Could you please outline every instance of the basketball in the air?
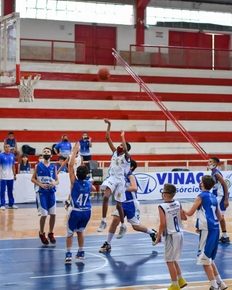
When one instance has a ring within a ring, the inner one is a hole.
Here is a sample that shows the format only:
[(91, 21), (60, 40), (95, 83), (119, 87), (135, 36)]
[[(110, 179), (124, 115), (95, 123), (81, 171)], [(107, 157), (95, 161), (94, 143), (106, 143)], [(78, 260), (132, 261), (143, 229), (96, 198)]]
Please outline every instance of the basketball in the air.
[(110, 72), (108, 68), (102, 68), (100, 69), (99, 69), (98, 73), (98, 77), (99, 79), (104, 81), (105, 80), (109, 79), (110, 75)]

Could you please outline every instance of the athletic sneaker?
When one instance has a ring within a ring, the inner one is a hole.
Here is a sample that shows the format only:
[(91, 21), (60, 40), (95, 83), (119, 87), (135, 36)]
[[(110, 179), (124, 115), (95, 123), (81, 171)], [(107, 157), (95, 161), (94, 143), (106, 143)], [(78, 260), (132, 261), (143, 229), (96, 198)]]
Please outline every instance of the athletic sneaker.
[(118, 234), (116, 238), (119, 239), (121, 239), (125, 234), (127, 230), (126, 226), (120, 226), (120, 229)]
[(152, 244), (154, 247), (157, 237), (157, 230), (156, 232), (153, 228), (152, 231), (153, 229), (153, 233), (150, 234), (150, 236), (152, 240)]
[(106, 242), (105, 242), (102, 247), (101, 247), (99, 251), (100, 253), (109, 252), (111, 251), (111, 245)]
[(174, 285), (172, 283), (168, 289), (169, 290), (179, 290), (180, 289), (179, 285)]
[(186, 281), (183, 277), (178, 280), (178, 284), (180, 288), (185, 288), (183, 287), (187, 286), (187, 282)]
[(5, 206), (1, 206), (0, 209), (1, 210), (5, 210), (6, 209)]
[(10, 209), (18, 209), (18, 206), (14, 205), (10, 206), (7, 207)]
[(209, 290), (217, 290), (221, 288), (216, 288), (212, 286), (211, 286)]
[(86, 259), (85, 258), (85, 252), (83, 251), (78, 250), (77, 254), (76, 254), (75, 258), (82, 260)]
[(219, 283), (218, 284), (220, 290), (224, 290), (228, 288), (228, 286), (222, 281)]
[(101, 232), (107, 227), (107, 223), (102, 220), (98, 229), (97, 232)]
[(52, 244), (56, 244), (56, 239), (54, 237), (54, 233), (48, 233), (48, 237), (50, 241)]
[(230, 239), (231, 238), (227, 237), (226, 238), (222, 236), (219, 240), (220, 243), (230, 243)]
[(39, 236), (41, 240), (42, 243), (46, 245), (50, 244), (49, 243), (48, 239), (46, 238), (45, 233), (41, 234), (40, 233), (39, 231)]
[(69, 263), (72, 262), (72, 253), (71, 252), (67, 252), (66, 254), (65, 263)]

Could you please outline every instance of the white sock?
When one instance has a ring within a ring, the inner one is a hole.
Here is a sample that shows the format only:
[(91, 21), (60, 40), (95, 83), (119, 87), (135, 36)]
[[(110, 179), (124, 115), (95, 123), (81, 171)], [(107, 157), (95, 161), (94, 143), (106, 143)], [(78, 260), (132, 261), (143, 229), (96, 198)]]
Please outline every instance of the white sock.
[(110, 244), (112, 239), (114, 235), (113, 233), (108, 233), (107, 238), (107, 240), (106, 240), (108, 244)]
[(177, 276), (178, 280), (183, 278), (182, 274), (181, 274)]
[(178, 284), (178, 282), (176, 281), (172, 281), (172, 284), (175, 286), (179, 285)]
[(224, 232), (222, 232), (222, 234), (223, 238), (227, 238), (228, 236), (226, 231)]
[(102, 221), (106, 223), (106, 218), (102, 218)]
[(127, 226), (123, 223), (121, 223), (121, 227), (127, 228), (125, 227)]
[(219, 284), (223, 281), (222, 280), (220, 275), (216, 275), (218, 276), (215, 276), (215, 278), (218, 284)]
[(67, 248), (67, 252), (71, 252), (71, 248)]
[(79, 247), (79, 251), (83, 251), (85, 249), (83, 247)]
[(152, 229), (148, 228), (146, 233), (150, 235), (151, 234), (155, 232), (152, 230)]
[(217, 289), (218, 289), (218, 285), (216, 281), (217, 280), (211, 280), (210, 282), (211, 286), (212, 286)]

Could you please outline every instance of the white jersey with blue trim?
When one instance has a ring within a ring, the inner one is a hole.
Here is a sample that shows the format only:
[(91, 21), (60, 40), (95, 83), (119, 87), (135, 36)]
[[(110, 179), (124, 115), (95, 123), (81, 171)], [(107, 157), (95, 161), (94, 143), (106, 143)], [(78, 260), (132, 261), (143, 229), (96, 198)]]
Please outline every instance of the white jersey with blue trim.
[(117, 149), (113, 154), (111, 158), (111, 162), (110, 166), (108, 170), (109, 175), (113, 175), (116, 179), (124, 179), (125, 177), (128, 173), (130, 169), (130, 159), (127, 160), (125, 154), (119, 155), (117, 153)]
[(178, 232), (182, 232), (183, 230), (182, 222), (181, 217), (180, 211), (181, 209), (181, 205), (179, 201), (176, 201), (174, 200), (170, 202), (165, 202), (159, 205), (159, 206), (163, 211), (165, 215), (166, 225), (166, 227), (163, 234), (164, 236), (177, 233)]
[[(125, 191), (126, 200), (123, 202), (128, 202), (133, 200), (137, 200), (137, 191)], [(135, 178), (137, 184), (137, 180), (134, 174), (130, 171), (126, 177), (125, 178), (125, 187), (127, 188), (131, 186), (131, 184), (128, 176), (133, 175)]]
[(216, 196), (221, 197), (219, 196), (224, 196), (224, 188), (220, 182), (217, 178), (216, 173), (218, 173), (222, 176), (223, 176), (221, 172), (217, 169), (213, 170), (215, 171), (212, 171), (211, 175), (213, 176), (216, 183), (215, 184), (212, 189), (212, 193)]
[(217, 218), (218, 203), (215, 195), (214, 195), (208, 191), (202, 191), (198, 196), (202, 198), (202, 203), (200, 207), (198, 208), (197, 213), (197, 217), (196, 228), (200, 230), (212, 230), (219, 229), (219, 222)]
[(78, 180), (77, 178), (74, 182), (71, 192), (71, 202), (72, 210), (89, 210), (91, 209), (90, 196), (92, 185), (89, 181), (85, 180)]
[[(74, 173), (76, 177), (76, 171), (79, 166), (81, 166), (82, 160), (80, 154), (77, 155), (79, 156), (76, 156), (74, 163), (73, 169), (74, 167)], [(69, 155), (69, 160), (68, 164), (69, 166), (70, 162), (72, 155)]]
[(10, 153), (8, 154), (4, 152), (3, 151), (0, 155), (0, 179), (6, 180), (10, 180), (14, 179), (14, 174), (12, 168), (12, 167), (15, 163), (15, 158), (14, 154)]

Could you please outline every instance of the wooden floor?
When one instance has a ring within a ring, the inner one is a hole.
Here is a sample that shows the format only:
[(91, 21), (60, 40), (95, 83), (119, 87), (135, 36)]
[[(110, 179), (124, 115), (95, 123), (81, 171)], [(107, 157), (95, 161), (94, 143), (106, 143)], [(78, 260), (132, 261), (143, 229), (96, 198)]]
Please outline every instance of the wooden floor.
[[(15, 210), (9, 209), (11, 210), (0, 211), (0, 249), (1, 247), (1, 242), (7, 239), (25, 239), (36, 238), (38, 237), (39, 219), (36, 208), (33, 204), (31, 207), (19, 204), (19, 209)], [(158, 225), (158, 216), (157, 203), (153, 203), (149, 204), (141, 204), (141, 223), (151, 228), (157, 229)], [(102, 242), (104, 242), (108, 230), (102, 233), (96, 233), (101, 219), (101, 202), (100, 198), (98, 202), (93, 202), (94, 205), (92, 209), (92, 218), (86, 230), (86, 236), (91, 235), (95, 235), (102, 236)], [(57, 210), (57, 216), (55, 230), (55, 235), (58, 237), (65, 237), (66, 227), (67, 213), (61, 205), (58, 205)], [(203, 269), (199, 266), (198, 271), (202, 271), (202, 281), (189, 283), (185, 289), (199, 289), (204, 290), (209, 289), (209, 283), (204, 275)], [(155, 284), (147, 286), (140, 285), (136, 286), (118, 287), (113, 288), (126, 290), (138, 289), (142, 290), (149, 289), (167, 289), (169, 284), (162, 285), (153, 283)], [(226, 214), (226, 218), (228, 230), (231, 240), (232, 238), (232, 212), (229, 207)], [(184, 229), (188, 232), (194, 232), (195, 217), (187, 219), (189, 220), (184, 223)], [(228, 269), (223, 269), (223, 271), (227, 271), (229, 279), (225, 281), (230, 289), (232, 289), (232, 267), (228, 267)], [(226, 255), (224, 259), (232, 261), (232, 246), (230, 243), (226, 248)], [(114, 210), (114, 205), (109, 206), (107, 222), (109, 226), (111, 220), (110, 213)], [(183, 202), (183, 208), (187, 209), (191, 206), (192, 202)], [(136, 236), (138, 234), (133, 231), (130, 225), (128, 225), (128, 233), (132, 233)], [(96, 254), (98, 251), (100, 245), (96, 245)], [(105, 288), (103, 284), (102, 289), (113, 289), (111, 288)], [(114, 244), (117, 244), (118, 240), (114, 240)], [(0, 267), (4, 267), (3, 266), (0, 259)], [(38, 238), (38, 245), (40, 245), (40, 242)], [(167, 271), (163, 274), (168, 274), (168, 269)], [(65, 250), (65, 244), (63, 246)]]

